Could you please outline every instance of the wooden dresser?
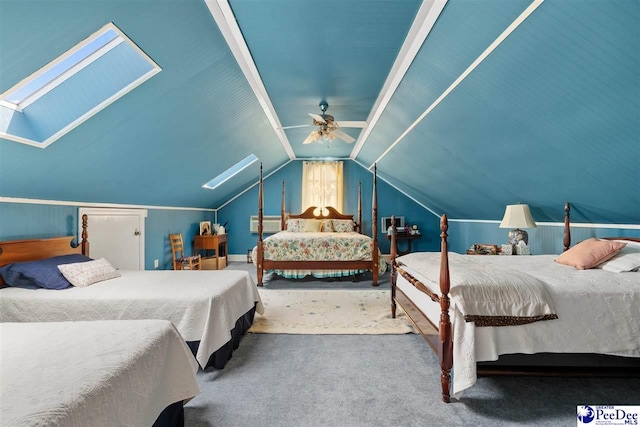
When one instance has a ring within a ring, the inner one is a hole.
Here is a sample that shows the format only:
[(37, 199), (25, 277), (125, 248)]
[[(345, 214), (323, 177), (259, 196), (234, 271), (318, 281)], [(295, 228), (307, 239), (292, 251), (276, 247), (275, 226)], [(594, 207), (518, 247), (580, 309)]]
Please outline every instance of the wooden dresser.
[(227, 265), (228, 261), (227, 240), (227, 234), (222, 234), (218, 235), (195, 235), (193, 245), (194, 255), (201, 253), (202, 257), (202, 269), (207, 270), (213, 270), (224, 269)]

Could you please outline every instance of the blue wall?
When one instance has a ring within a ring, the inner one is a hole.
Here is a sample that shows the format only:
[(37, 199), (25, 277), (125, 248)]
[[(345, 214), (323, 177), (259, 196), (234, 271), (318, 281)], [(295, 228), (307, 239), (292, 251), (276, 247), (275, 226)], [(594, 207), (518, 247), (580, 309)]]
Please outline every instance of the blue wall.
[[(449, 247), (452, 252), (464, 253), (474, 243), (495, 244), (499, 245), (508, 243), (507, 236), (509, 229), (499, 228), (499, 223), (488, 223), (457, 221), (450, 221), (448, 234)], [(559, 224), (555, 225), (538, 224), (536, 228), (527, 229), (531, 254), (562, 254), (564, 227)], [(571, 228), (571, 246), (590, 237), (640, 237), (640, 230), (636, 229), (599, 228), (581, 227), (577, 222)]]
[[(37, 204), (0, 202), (0, 240), (9, 240), (35, 238), (44, 238), (71, 235), (77, 235), (78, 225), (78, 206), (68, 206)], [(214, 221), (214, 213), (207, 211), (163, 209), (147, 209), (148, 215), (145, 222), (145, 270), (153, 269), (153, 260), (160, 259), (160, 269), (171, 269), (171, 252), (168, 240), (168, 233), (182, 233), (186, 251), (189, 255), (192, 250), (193, 236), (199, 232), (199, 221)], [(91, 228), (89, 223), (89, 241), (91, 241)]]
[[(257, 241), (257, 234), (249, 233), (249, 217), (258, 213), (258, 189), (256, 185), (226, 206), (218, 210), (218, 222), (223, 223), (228, 222), (229, 254), (246, 254), (248, 249), (253, 248)], [(393, 215), (404, 216), (407, 224), (417, 224), (420, 230), (429, 230), (437, 227), (438, 218), (379, 179), (378, 184), (378, 236), (381, 253), (389, 253), (389, 243), (380, 227), (380, 217)], [(264, 180), (264, 215), (280, 215), (282, 180), (286, 183), (285, 198), (286, 210), (298, 214), (301, 209), (301, 191), (302, 161), (294, 161)], [(353, 161), (344, 161), (344, 213), (357, 215), (357, 195), (358, 181), (362, 186), (362, 205), (363, 233), (371, 235), (372, 173)], [(437, 250), (439, 244), (437, 238), (431, 238), (429, 234), (423, 233), (422, 240), (414, 241), (413, 249), (422, 251)]]

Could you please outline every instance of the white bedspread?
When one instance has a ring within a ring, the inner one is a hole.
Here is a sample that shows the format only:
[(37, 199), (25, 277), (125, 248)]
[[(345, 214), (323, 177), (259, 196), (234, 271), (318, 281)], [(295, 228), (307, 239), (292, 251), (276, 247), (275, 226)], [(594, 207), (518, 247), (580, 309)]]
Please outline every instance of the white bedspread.
[(5, 427), (50, 426), (78, 427), (151, 426), (166, 406), (190, 398), (200, 393), (196, 377), (197, 364), (185, 342), (169, 321), (160, 320), (137, 321), (56, 322), (42, 323), (0, 323), (1, 356), (0, 371), (0, 424)]
[[(474, 384), (476, 380), (476, 362), (497, 360), (499, 355), (517, 353), (530, 354), (543, 352), (562, 353), (589, 353), (612, 354), (640, 358), (640, 273), (612, 273), (598, 269), (580, 270), (553, 262), (557, 255), (538, 255), (534, 256), (480, 256), (470, 257), (489, 266), (505, 267), (525, 272), (545, 283), (546, 289), (554, 303), (559, 319), (516, 326), (488, 327), (477, 327), (471, 322), (465, 322), (463, 314), (453, 304), (451, 312), (454, 334), (453, 395), (459, 397), (462, 391)], [(413, 300), (438, 325), (439, 307), (429, 299), (418, 296), (411, 285), (399, 278), (397, 285), (411, 295)], [(439, 285), (428, 281), (413, 268), (407, 267), (408, 271), (432, 289), (439, 293)], [(439, 258), (440, 253), (433, 253), (433, 257)], [(438, 315), (433, 316), (433, 307)]]
[[(545, 317), (554, 317), (555, 313), (552, 301), (545, 288), (544, 282), (520, 270), (483, 262), (480, 258), (451, 253), (449, 259), (451, 302), (464, 316), (467, 321), (476, 321), (476, 326), (484, 326), (480, 321), (493, 326), (515, 325), (521, 323), (530, 323)], [(432, 253), (419, 253), (406, 254), (397, 261), (406, 263), (431, 282), (437, 283), (440, 275), (440, 255), (436, 256)]]
[(201, 366), (205, 366), (210, 356), (231, 339), (231, 332), (237, 320), (257, 303), (256, 312), (262, 313), (263, 309), (257, 287), (248, 272), (230, 270), (206, 271), (122, 271), (121, 277), (99, 282), (84, 288), (73, 287), (61, 290), (9, 288), (0, 289), (0, 322), (50, 322), (55, 321), (164, 319), (172, 322), (186, 341), (201, 341), (196, 357)]

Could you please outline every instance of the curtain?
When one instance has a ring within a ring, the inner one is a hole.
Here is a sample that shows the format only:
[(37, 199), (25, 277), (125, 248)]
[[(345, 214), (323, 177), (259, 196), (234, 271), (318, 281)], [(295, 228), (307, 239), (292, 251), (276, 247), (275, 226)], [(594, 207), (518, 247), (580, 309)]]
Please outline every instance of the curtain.
[(326, 206), (330, 206), (342, 213), (343, 203), (343, 161), (304, 161), (302, 175), (302, 212), (311, 206), (316, 206), (322, 208)]

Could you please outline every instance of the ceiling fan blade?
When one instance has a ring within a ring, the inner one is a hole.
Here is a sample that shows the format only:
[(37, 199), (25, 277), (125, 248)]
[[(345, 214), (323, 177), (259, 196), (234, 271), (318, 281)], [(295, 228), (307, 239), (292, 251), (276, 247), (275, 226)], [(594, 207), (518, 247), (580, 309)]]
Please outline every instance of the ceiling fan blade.
[(288, 129), (299, 128), (313, 126), (311, 125), (306, 124), (304, 125), (299, 125), (289, 126), (278, 128), (284, 130)]
[(352, 143), (356, 140), (355, 139), (349, 135), (339, 129), (334, 129), (332, 132), (335, 136), (343, 140), (347, 143)]
[(320, 123), (326, 123), (325, 119), (321, 116), (316, 114), (310, 113), (308, 113), (314, 120)]
[(366, 128), (367, 126), (367, 122), (365, 121), (338, 121), (337, 123), (339, 127), (360, 128)]
[(309, 144), (317, 140), (319, 136), (319, 132), (318, 131), (314, 131), (309, 134), (309, 135), (303, 142), (303, 144)]

